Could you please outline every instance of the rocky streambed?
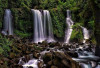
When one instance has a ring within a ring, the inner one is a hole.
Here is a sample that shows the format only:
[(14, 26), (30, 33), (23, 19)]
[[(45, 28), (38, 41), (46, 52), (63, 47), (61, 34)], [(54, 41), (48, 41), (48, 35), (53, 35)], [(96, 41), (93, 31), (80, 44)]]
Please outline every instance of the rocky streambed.
[(9, 57), (7, 58), (2, 58), (0, 61), (0, 66), (4, 68), (100, 68), (100, 57), (96, 56), (95, 55), (95, 50), (93, 45), (89, 44), (79, 44), (77, 43), (65, 44), (58, 42), (52, 43), (48, 43), (44, 41), (44, 42), (36, 44), (28, 42), (26, 39), (26, 41), (20, 40), (21, 41), (17, 40), (16, 40), (13, 45), (15, 46), (11, 46), (12, 49), (10, 53), (9, 52)]

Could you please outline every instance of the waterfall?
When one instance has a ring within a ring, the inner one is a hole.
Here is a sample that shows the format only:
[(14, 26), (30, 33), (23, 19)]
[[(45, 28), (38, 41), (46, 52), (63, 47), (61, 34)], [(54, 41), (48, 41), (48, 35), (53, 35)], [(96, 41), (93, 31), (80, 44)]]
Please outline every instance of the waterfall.
[(34, 27), (34, 37), (33, 42), (35, 43), (42, 42), (44, 39), (43, 26), (42, 17), (42, 13), (38, 10), (36, 10), (32, 9), (33, 14), (33, 18), (34, 22), (33, 21)]
[(48, 10), (43, 10), (44, 21), (43, 22), (44, 31), (44, 35), (48, 42), (53, 42), (54, 40), (53, 31), (52, 27), (52, 23), (50, 13)]
[(54, 40), (53, 32), (52, 25), (51, 18), (50, 14), (48, 10), (43, 10), (43, 14), (38, 10), (36, 10), (32, 9), (33, 17), (34, 23), (33, 21), (34, 26), (34, 30), (33, 41), (35, 43), (41, 42), (47, 40), (49, 42), (53, 42)]
[(83, 31), (84, 38), (83, 43), (85, 43), (88, 38), (89, 40), (89, 32), (86, 28), (81, 26), (81, 27)]
[(13, 35), (13, 26), (12, 21), (12, 17), (10, 9), (6, 9), (5, 11), (4, 20), (2, 33), (4, 35)]
[(69, 10), (67, 10), (67, 16), (66, 20), (67, 28), (65, 32), (65, 43), (69, 43), (69, 42), (71, 35), (73, 29), (72, 28), (72, 27), (74, 23), (71, 19), (71, 11)]

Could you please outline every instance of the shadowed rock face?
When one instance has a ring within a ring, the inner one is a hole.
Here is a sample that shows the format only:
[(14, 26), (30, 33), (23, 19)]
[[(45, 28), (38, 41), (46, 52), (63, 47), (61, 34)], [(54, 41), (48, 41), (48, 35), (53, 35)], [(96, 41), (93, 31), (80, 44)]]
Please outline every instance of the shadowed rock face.
[[(94, 0), (90, 0), (89, 3), (90, 1), (90, 6), (91, 6), (94, 13), (95, 26), (95, 32), (94, 32), (96, 39), (97, 42), (96, 53), (97, 56), (100, 56), (100, 52), (99, 54), (100, 50), (100, 14), (99, 16), (100, 11), (100, 7), (98, 7)], [(95, 0), (98, 2), (100, 2), (99, 0)]]

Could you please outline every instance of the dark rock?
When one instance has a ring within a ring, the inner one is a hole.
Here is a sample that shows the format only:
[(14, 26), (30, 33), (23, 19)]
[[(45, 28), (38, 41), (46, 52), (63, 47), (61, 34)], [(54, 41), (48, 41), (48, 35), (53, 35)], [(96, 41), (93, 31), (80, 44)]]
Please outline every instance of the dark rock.
[(15, 58), (16, 56), (16, 54), (12, 52), (10, 54), (10, 58)]
[(36, 58), (40, 58), (38, 57), (40, 56), (38, 52), (33, 52), (33, 56)]
[(70, 68), (70, 64), (65, 60), (62, 60), (62, 63), (68, 68)]
[(59, 68), (56, 66), (51, 66), (51, 68)]
[(27, 62), (30, 60), (30, 56), (28, 55), (23, 56), (26, 57), (22, 59)]
[(78, 54), (74, 51), (68, 51), (67, 54), (72, 57), (77, 58), (78, 56)]
[(52, 65), (53, 61), (52, 63), (52, 60), (48, 62), (48, 65)]
[(50, 53), (46, 53), (43, 57), (43, 59), (44, 63), (47, 63), (52, 60), (52, 53), (48, 52)]
[(44, 61), (40, 61), (38, 64), (38, 67), (41, 68), (42, 68), (44, 63), (42, 62)]

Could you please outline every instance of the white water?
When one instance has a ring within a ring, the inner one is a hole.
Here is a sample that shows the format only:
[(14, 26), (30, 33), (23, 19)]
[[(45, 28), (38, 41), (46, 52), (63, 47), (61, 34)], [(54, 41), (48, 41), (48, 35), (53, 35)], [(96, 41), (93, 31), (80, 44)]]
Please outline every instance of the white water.
[(13, 35), (13, 28), (12, 21), (12, 17), (10, 9), (6, 9), (5, 11), (4, 20), (2, 33), (4, 35)]
[(29, 60), (29, 62), (24, 64), (23, 67), (24, 68), (33, 67), (34, 68), (38, 68), (38, 60), (36, 59), (31, 59), (33, 60)]
[(80, 63), (81, 68), (91, 68), (93, 67), (89, 64), (84, 63)]
[[(20, 58), (19, 63), (18, 64), (23, 66), (23, 68), (30, 68), (28, 67), (38, 68), (38, 61), (39, 63), (38, 59), (33, 59), (33, 55), (31, 54), (29, 55), (30, 59), (28, 62), (26, 60), (25, 62), (26, 58), (24, 56)], [(23, 60), (24, 59), (24, 62)]]
[(89, 40), (89, 32), (86, 28), (81, 26), (81, 27), (83, 31), (84, 38), (83, 43), (85, 43), (88, 38)]
[(42, 13), (38, 10), (36, 10), (32, 9), (33, 17), (34, 23), (33, 21), (34, 27), (34, 34), (33, 38), (34, 36), (33, 41), (35, 43), (42, 42), (44, 39), (43, 26), (42, 17)]
[(72, 27), (74, 23), (71, 19), (71, 14), (70, 10), (67, 10), (67, 16), (66, 20), (67, 28), (65, 32), (65, 43), (69, 43), (70, 38), (72, 33), (72, 29), (73, 31)]
[(43, 10), (43, 14), (38, 10), (36, 10), (32, 9), (33, 17), (34, 23), (33, 21), (34, 26), (34, 30), (33, 41), (35, 43), (41, 42), (47, 40), (47, 42), (53, 42), (54, 40), (53, 32), (52, 25), (51, 18), (50, 14), (48, 10)]
[[(99, 68), (100, 66), (99, 66), (97, 61), (100, 59), (100, 57), (96, 56), (95, 55), (93, 52), (86, 51), (82, 48), (78, 48), (82, 50), (83, 51), (77, 51), (78, 55), (78, 58), (71, 58), (77, 62), (79, 62), (79, 64), (80, 64), (82, 68)], [(85, 48), (87, 48), (86, 46)]]
[(43, 21), (44, 19), (43, 23), (44, 31), (44, 36), (47, 40), (49, 42), (54, 42), (55, 41), (54, 38), (53, 31), (51, 18), (50, 13), (48, 10), (43, 10), (43, 14), (44, 18)]

